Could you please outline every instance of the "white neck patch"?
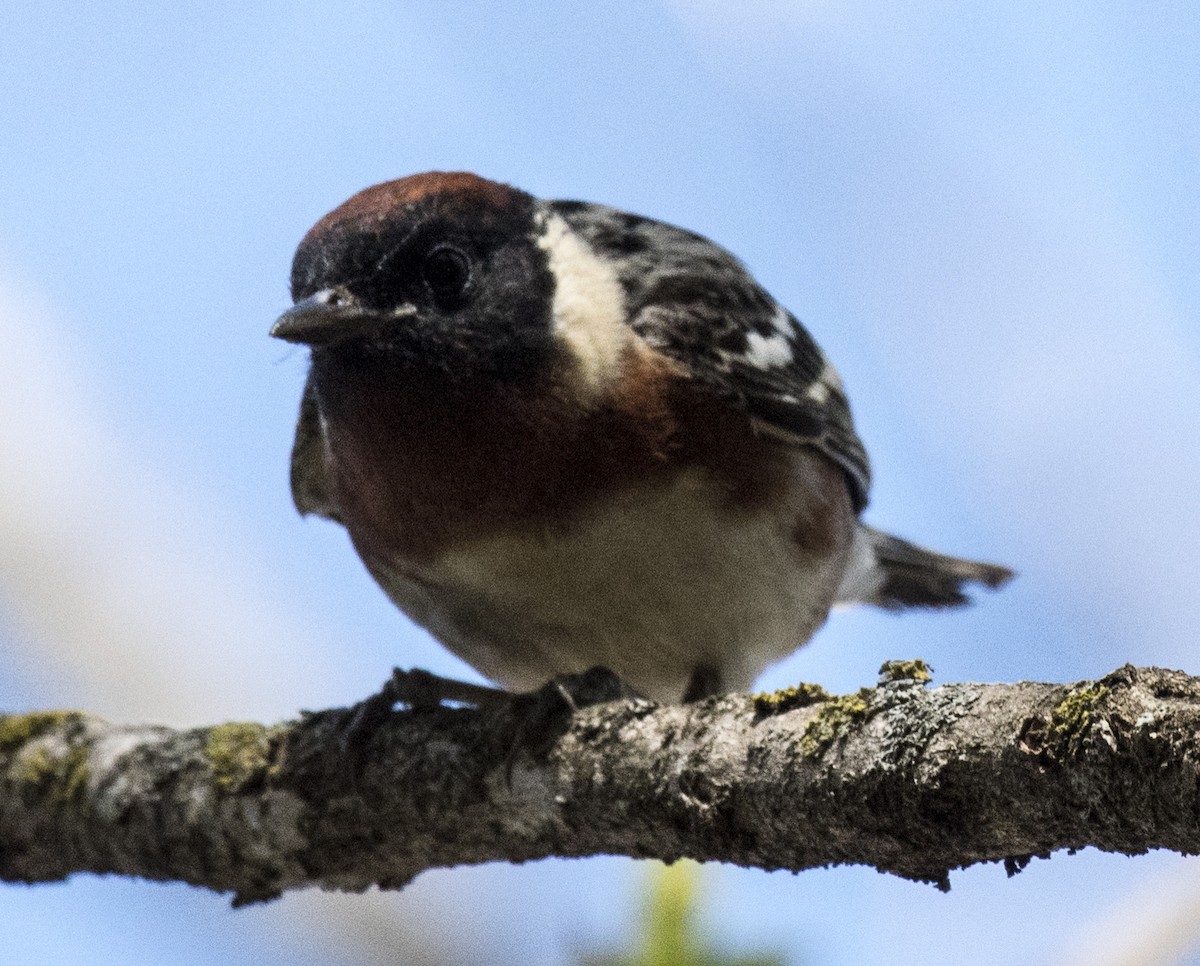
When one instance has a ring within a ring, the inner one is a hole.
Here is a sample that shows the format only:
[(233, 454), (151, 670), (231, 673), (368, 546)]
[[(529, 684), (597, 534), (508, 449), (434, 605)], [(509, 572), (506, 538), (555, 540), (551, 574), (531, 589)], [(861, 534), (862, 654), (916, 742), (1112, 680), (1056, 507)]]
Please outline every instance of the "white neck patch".
[(544, 216), (542, 233), (536, 239), (538, 246), (547, 253), (549, 266), (555, 280), (553, 307), (554, 331), (576, 360), (583, 383), (590, 391), (597, 392), (618, 378), (621, 356), (634, 337), (632, 331), (626, 324), (624, 294), (611, 263), (597, 255), (582, 237), (574, 232), (561, 216), (552, 213)]

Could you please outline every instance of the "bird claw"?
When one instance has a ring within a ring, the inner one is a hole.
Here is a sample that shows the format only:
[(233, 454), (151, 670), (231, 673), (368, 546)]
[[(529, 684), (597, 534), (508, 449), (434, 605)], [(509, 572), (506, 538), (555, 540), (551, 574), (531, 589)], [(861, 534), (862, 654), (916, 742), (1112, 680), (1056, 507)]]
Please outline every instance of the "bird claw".
[(412, 713), (423, 713), (436, 710), (449, 702), (471, 705), (482, 711), (508, 714), (512, 733), (504, 759), (504, 771), (511, 785), (512, 768), (518, 755), (524, 750), (540, 758), (567, 731), (575, 714), (583, 708), (612, 701), (635, 699), (642, 697), (616, 674), (604, 667), (594, 667), (582, 673), (556, 676), (535, 691), (513, 693), (495, 688), (441, 677), (421, 669), (395, 669), (379, 691), (352, 707), (340, 742), (349, 771), (357, 776), (372, 737), (395, 711), (397, 705), (405, 705)]
[(414, 711), (424, 711), (433, 710), (449, 702), (471, 705), (484, 710), (496, 709), (507, 705), (513, 697), (509, 692), (489, 686), (470, 683), (442, 677), (418, 668), (407, 670), (396, 668), (381, 690), (378, 697), (390, 700), (392, 708), (397, 704), (404, 704)]
[(449, 702), (468, 704), (487, 710), (506, 708), (514, 697), (509, 693), (495, 688), (444, 678), (421, 669), (407, 670), (396, 668), (377, 693), (357, 703), (352, 709), (342, 737), (342, 748), (349, 761), (358, 762), (371, 738), (379, 728), (395, 711), (397, 705), (405, 705), (413, 712), (433, 711)]
[(558, 675), (536, 690), (512, 696), (512, 710), (516, 720), (514, 736), (506, 762), (509, 772), (517, 752), (524, 747), (539, 757), (568, 729), (575, 714), (582, 709), (596, 704), (642, 698), (635, 690), (612, 671), (602, 666), (596, 666), (582, 673)]

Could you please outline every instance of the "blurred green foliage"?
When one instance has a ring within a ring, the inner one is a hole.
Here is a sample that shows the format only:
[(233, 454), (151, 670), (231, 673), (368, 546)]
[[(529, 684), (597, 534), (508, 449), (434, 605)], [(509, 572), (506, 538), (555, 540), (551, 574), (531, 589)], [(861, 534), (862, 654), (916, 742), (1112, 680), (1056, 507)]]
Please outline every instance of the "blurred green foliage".
[(632, 951), (613, 955), (585, 956), (579, 960), (579, 966), (785, 966), (782, 957), (771, 955), (723, 956), (707, 948), (699, 919), (698, 888), (701, 877), (700, 864), (684, 860), (670, 865), (653, 863), (642, 914), (640, 934), (635, 938)]

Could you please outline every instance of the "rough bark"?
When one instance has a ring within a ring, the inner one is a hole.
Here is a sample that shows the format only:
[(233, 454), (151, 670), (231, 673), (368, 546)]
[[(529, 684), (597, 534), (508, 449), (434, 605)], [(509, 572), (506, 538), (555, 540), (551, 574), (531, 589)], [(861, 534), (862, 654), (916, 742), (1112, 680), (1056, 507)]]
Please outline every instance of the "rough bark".
[[(310, 713), (281, 725), (233, 724), (190, 730), (114, 725), (84, 714), (58, 712), (0, 717), (0, 879), (27, 882), (58, 880), (81, 870), (178, 881), (234, 893), (236, 902), (261, 900), (304, 885), (353, 890), (401, 886), (426, 868), (493, 861), (602, 854), (723, 861), (772, 870), (856, 863), (946, 887), (950, 870), (985, 861), (1004, 861), (1011, 874), (1034, 856), (1089, 846), (1130, 854), (1157, 848), (1200, 853), (1200, 680), (1175, 671), (1124, 667), (1100, 680), (1067, 685), (1039, 683), (926, 685), (923, 664), (884, 667), (884, 684), (839, 698), (809, 685), (767, 695), (732, 695), (677, 707), (624, 699), (589, 705), (557, 719), (530, 713), (531, 704), (516, 700), (494, 709), (442, 707), (391, 712), (364, 729), (362, 707)], [(612, 693), (603, 674), (576, 692), (597, 699)]]

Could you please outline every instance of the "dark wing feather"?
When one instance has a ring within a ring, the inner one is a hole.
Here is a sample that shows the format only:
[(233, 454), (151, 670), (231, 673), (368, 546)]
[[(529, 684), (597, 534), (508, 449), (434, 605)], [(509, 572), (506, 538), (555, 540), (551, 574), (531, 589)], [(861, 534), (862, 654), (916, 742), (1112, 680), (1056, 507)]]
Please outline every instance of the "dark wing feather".
[(305, 384), (300, 406), (291, 458), (290, 481), (294, 504), (302, 515), (315, 514), (340, 522), (328, 475), (328, 449), (311, 373)]
[[(679, 303), (669, 306), (647, 306), (634, 318), (634, 328), (660, 351), (686, 366), (692, 376), (706, 383), (732, 403), (746, 409), (759, 432), (790, 445), (816, 447), (842, 466), (850, 485), (857, 511), (866, 506), (870, 484), (870, 462), (854, 427), (848, 403), (837, 376), (811, 338), (789, 314), (785, 318), (796, 334), (763, 336), (772, 346), (756, 355), (747, 355), (745, 349), (720, 349), (721, 343), (733, 344), (750, 329), (742, 315), (714, 315), (701, 306)], [(703, 322), (713, 340), (706, 351), (697, 352), (693, 339), (679, 338), (681, 330), (693, 329)]]
[(691, 375), (749, 414), (759, 432), (791, 445), (816, 447), (835, 461), (846, 473), (857, 510), (866, 505), (870, 482), (869, 460), (854, 428), (850, 409), (838, 375), (804, 327), (763, 289), (732, 254), (702, 236), (677, 227), (610, 208), (578, 202), (551, 202), (548, 207), (565, 219), (601, 255), (610, 258), (627, 297), (631, 326), (652, 346), (683, 365)]

